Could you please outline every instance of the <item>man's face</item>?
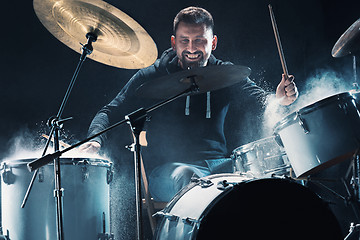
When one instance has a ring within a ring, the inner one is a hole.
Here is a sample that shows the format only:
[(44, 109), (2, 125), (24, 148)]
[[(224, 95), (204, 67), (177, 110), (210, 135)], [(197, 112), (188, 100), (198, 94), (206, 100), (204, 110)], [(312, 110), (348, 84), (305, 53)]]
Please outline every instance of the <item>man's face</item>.
[(212, 29), (206, 28), (205, 24), (189, 24), (180, 22), (176, 32), (176, 36), (171, 36), (171, 44), (173, 48), (176, 52), (179, 59), (179, 63), (182, 68), (186, 69), (194, 67), (199, 67), (206, 66), (208, 60), (211, 54), (212, 50), (215, 50), (217, 43), (217, 39), (216, 35), (213, 35)]

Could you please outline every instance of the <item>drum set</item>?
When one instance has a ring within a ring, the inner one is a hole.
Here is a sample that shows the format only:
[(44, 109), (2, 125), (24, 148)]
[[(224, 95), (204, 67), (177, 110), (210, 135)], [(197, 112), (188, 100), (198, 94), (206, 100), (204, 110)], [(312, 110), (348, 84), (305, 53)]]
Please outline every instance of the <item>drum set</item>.
[[(58, 131), (64, 120), (61, 116), (82, 64), (87, 57), (112, 66), (133, 69), (150, 66), (158, 56), (156, 46), (146, 31), (127, 15), (114, 7), (100, 0), (52, 0), (48, 1), (34, 0), (34, 9), (42, 24), (59, 40), (81, 54), (81, 58), (57, 116), (49, 121), (51, 131), (42, 157), (37, 159), (32, 158), (3, 161), (1, 165), (1, 182), (2, 238), (7, 240), (38, 239), (92, 239), (106, 240), (115, 238), (110, 232), (109, 187), (113, 177), (112, 162), (106, 159), (96, 158), (61, 157), (65, 153), (125, 122), (130, 124), (136, 138), (134, 152), (136, 174), (135, 178), (137, 190), (137, 221), (138, 239), (142, 238), (141, 214), (142, 196), (140, 176), (139, 129), (148, 113), (177, 98), (190, 94), (197, 94), (230, 86), (250, 74), (250, 69), (240, 66), (221, 66), (188, 70), (158, 79), (139, 88), (138, 93), (142, 95), (161, 93), (166, 100), (147, 109), (140, 109), (130, 114), (122, 121), (97, 134), (64, 149), (59, 149)], [(288, 239), (343, 239), (338, 221), (326, 202), (306, 186), (305, 182), (313, 180), (315, 174), (349, 160), (349, 183), (347, 176), (343, 178), (348, 200), (352, 205), (357, 218), (345, 239), (350, 239), (360, 228), (359, 195), (360, 169), (359, 155), (360, 129), (360, 93), (356, 90), (334, 95), (300, 109), (285, 117), (274, 126), (274, 135), (237, 147), (232, 153), (233, 173), (216, 174), (194, 180), (177, 194), (164, 208), (155, 214), (158, 220), (154, 239), (232, 239), (237, 236), (246, 239), (263, 239), (267, 238)], [(360, 21), (358, 19), (340, 38), (333, 48), (333, 57), (341, 57), (355, 52), (359, 49)], [(54, 141), (54, 153), (45, 155), (48, 145)], [(88, 42), (81, 48), (77, 47), (79, 42)], [(35, 171), (33, 176), (28, 170)], [(68, 190), (63, 194), (63, 188)]]

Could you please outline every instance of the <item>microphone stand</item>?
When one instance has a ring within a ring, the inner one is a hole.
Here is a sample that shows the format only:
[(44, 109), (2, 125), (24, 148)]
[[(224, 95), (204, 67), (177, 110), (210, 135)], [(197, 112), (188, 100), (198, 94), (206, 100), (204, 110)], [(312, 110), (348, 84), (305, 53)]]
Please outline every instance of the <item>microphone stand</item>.
[[(61, 119), (61, 116), (63, 112), (79, 72), (83, 63), (88, 55), (92, 53), (93, 50), (92, 43), (97, 40), (97, 36), (92, 33), (86, 33), (87, 42), (82, 48), (82, 53), (80, 59), (62, 102), (56, 117), (53, 117), (48, 120), (48, 124), (51, 128), (48, 139), (44, 148), (42, 156), (46, 154), (49, 145), (53, 134), (54, 136), (54, 149), (55, 153), (59, 151), (59, 132), (61, 128), (63, 122), (73, 118)], [(63, 207), (62, 198), (64, 189), (61, 188), (61, 180), (60, 161), (59, 156), (56, 156), (52, 159), (54, 163), (54, 172), (55, 184), (54, 195), (56, 199), (56, 215), (57, 237), (58, 240), (64, 240), (63, 219)], [(21, 208), (24, 208), (32, 188), (34, 182), (38, 172), (37, 168), (33, 175), (24, 198), (22, 203)]]
[(179, 98), (199, 91), (199, 88), (195, 82), (195, 76), (189, 76), (191, 82), (191, 86), (184, 91), (178, 94), (152, 106), (146, 109), (140, 108), (124, 117), (126, 118), (93, 135), (79, 142), (60, 151), (58, 150), (51, 154), (48, 154), (31, 162), (27, 164), (29, 171), (33, 171), (47, 164), (54, 159), (58, 158), (64, 153), (69, 151), (114, 128), (125, 123), (125, 122), (129, 123), (132, 130), (135, 136), (134, 160), (135, 170), (136, 198), (137, 227), (137, 239), (139, 240), (143, 239), (142, 212), (141, 185), (140, 177), (141, 175), (141, 166), (140, 164), (141, 148), (139, 135), (142, 130), (148, 113), (149, 113)]

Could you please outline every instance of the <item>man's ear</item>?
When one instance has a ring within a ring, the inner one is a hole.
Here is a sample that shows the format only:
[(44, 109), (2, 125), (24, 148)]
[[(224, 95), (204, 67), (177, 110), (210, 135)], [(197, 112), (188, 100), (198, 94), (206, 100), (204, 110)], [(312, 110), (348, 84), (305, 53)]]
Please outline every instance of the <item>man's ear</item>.
[(175, 37), (173, 34), (171, 37), (171, 46), (173, 49), (174, 51), (175, 49)]
[(212, 41), (212, 50), (214, 51), (216, 49), (217, 45), (218, 39), (216, 35), (214, 35)]

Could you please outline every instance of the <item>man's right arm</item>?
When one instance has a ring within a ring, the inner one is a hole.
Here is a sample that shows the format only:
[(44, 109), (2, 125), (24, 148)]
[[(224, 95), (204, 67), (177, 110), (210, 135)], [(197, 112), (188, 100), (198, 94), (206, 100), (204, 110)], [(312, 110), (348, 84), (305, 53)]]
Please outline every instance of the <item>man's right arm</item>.
[[(112, 101), (101, 109), (95, 116), (90, 125), (88, 132), (88, 137), (92, 136), (104, 130), (116, 122), (124, 119), (124, 115), (128, 113), (129, 109), (133, 109), (133, 106), (128, 106), (131, 104), (133, 105), (134, 100), (131, 100), (133, 97), (137, 87), (141, 81), (142, 75), (141, 71), (138, 71), (129, 81)], [(104, 144), (107, 138), (105, 133), (80, 146), (80, 150), (91, 153), (97, 153)]]

